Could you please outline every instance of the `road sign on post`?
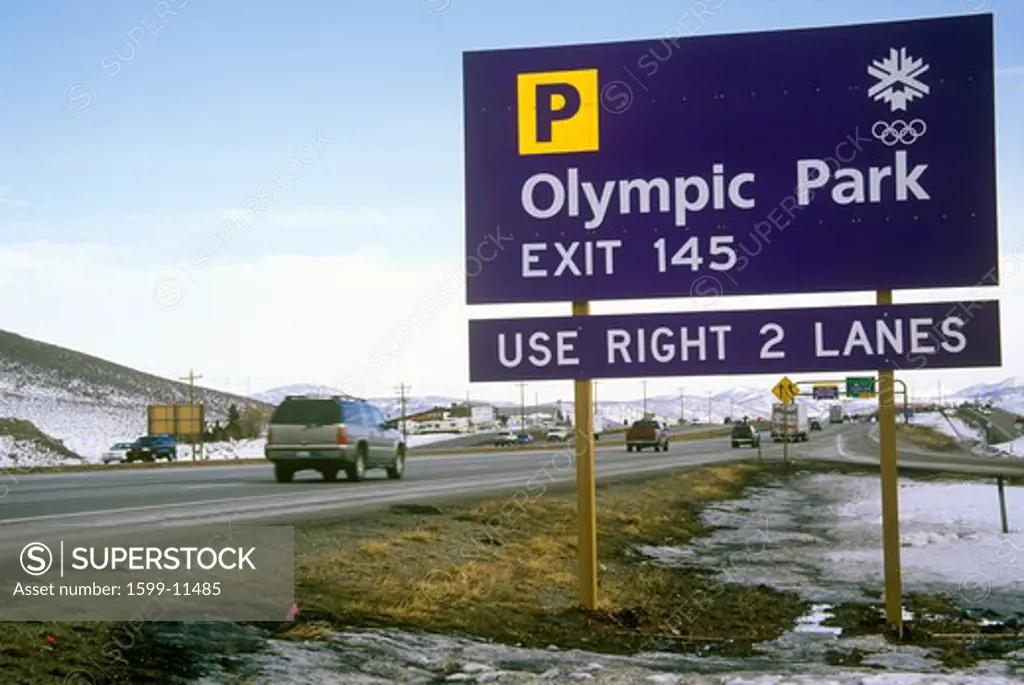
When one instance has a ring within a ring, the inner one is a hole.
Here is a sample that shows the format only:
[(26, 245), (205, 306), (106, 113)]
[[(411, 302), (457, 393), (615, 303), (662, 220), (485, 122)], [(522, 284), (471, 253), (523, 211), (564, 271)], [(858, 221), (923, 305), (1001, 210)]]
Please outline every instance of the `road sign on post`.
[(799, 387), (785, 375), (773, 388), (773, 394), (779, 399), (783, 406), (782, 416), (783, 426), (783, 459), (785, 463), (789, 461), (788, 449), (789, 439), (789, 425), (790, 421), (789, 406), (799, 394)]
[[(933, 19), (689, 38), (674, 43), (675, 57), (643, 69), (645, 57), (662, 51), (663, 40), (464, 53), (466, 304), (573, 302), (573, 317), (470, 321), (470, 380), (476, 382), (575, 379), (579, 432), (595, 378), (880, 370), (881, 389), (891, 405), (893, 369), (1000, 366), (998, 302), (891, 305), (891, 289), (998, 286), (993, 29), (991, 13)], [(602, 300), (868, 291), (879, 291), (876, 306), (748, 312), (589, 316), (589, 301)], [(597, 602), (592, 442), (577, 440), (581, 601), (591, 609)], [(886, 552), (887, 619), (900, 629), (898, 557), (889, 553), (895, 523), (895, 429), (883, 411), (883, 510)], [(780, 395), (787, 407), (796, 394), (785, 386)], [(636, 63), (647, 77), (643, 82), (627, 65)], [(942, 244), (942, 250), (920, 250), (921, 244)]]
[(789, 404), (795, 397), (799, 395), (799, 388), (787, 377), (783, 377), (773, 388), (773, 393), (783, 404)]
[(855, 398), (874, 398), (876, 395), (876, 379), (872, 377), (850, 377), (846, 379), (846, 393), (848, 397)]

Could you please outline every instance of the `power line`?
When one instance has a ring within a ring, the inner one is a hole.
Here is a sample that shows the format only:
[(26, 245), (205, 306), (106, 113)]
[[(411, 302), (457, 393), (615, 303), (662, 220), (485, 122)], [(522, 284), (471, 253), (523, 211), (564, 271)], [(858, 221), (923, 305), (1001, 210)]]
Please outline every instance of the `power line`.
[(403, 443), (408, 447), (407, 432), (406, 403), (407, 391), (411, 390), (411, 386), (406, 385), (404, 382), (401, 382), (398, 390), (400, 394), (400, 406), (401, 428)]
[[(192, 411), (194, 411), (195, 401), (195, 380), (204, 378), (202, 375), (196, 375), (191, 368), (188, 376), (183, 378), (178, 379), (182, 381), (188, 380), (189, 384), (189, 404)], [(196, 451), (195, 440), (191, 439), (191, 452), (192, 460), (196, 462)], [(203, 431), (203, 426), (199, 426), (199, 430)]]

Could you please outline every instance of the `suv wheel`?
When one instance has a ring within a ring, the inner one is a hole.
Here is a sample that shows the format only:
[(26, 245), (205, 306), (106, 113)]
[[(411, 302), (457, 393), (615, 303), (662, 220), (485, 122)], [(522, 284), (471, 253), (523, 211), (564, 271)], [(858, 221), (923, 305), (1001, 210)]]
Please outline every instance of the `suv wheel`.
[(396, 452), (394, 464), (386, 469), (388, 478), (394, 480), (401, 479), (404, 474), (406, 457), (404, 447), (400, 447)]
[(363, 480), (365, 476), (366, 466), (365, 447), (361, 446), (357, 450), (356, 460), (354, 464), (346, 468), (346, 476), (349, 481), (358, 482)]
[(291, 468), (284, 464), (279, 463), (274, 465), (275, 478), (277, 482), (291, 482), (294, 476), (294, 472)]

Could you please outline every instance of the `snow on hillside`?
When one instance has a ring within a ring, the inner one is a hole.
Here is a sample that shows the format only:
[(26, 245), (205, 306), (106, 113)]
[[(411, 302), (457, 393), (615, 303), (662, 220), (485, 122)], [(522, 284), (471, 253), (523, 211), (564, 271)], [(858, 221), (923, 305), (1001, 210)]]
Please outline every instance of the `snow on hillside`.
[[(684, 396), (681, 403), (679, 396), (661, 396), (649, 397), (646, 402), (646, 410), (672, 423), (677, 423), (682, 415), (685, 421), (710, 422), (720, 425), (727, 417), (735, 419), (746, 417), (751, 419), (771, 417), (771, 405), (777, 401), (769, 391), (764, 389), (739, 388), (710, 396), (704, 396)], [(596, 413), (600, 419), (610, 425), (620, 425), (636, 420), (644, 414), (645, 403), (641, 400), (620, 402), (599, 402)], [(807, 406), (809, 416), (826, 418), (833, 401), (816, 401), (809, 398), (798, 398), (797, 402)], [(840, 401), (847, 413), (870, 412), (877, 407), (877, 400), (850, 400), (845, 398)], [(573, 402), (566, 402), (563, 410), (570, 413), (574, 411)]]
[[(97, 461), (101, 453), (113, 443), (135, 439), (146, 432), (146, 406), (152, 403), (188, 402), (188, 385), (145, 373), (85, 354), (0, 331), (0, 419), (7, 417), (28, 420), (44, 432), (62, 441), (72, 451), (92, 461)], [(207, 417), (212, 420), (226, 416), (228, 406), (233, 402), (241, 406), (252, 400), (198, 387), (195, 398), (206, 405)]]
[(1012, 441), (993, 445), (991, 446), (993, 449), (1008, 455), (1018, 457), (1024, 457), (1024, 437), (1018, 437)]
[(9, 435), (0, 435), (0, 471), (6, 471), (44, 466), (54, 466), (72, 464), (81, 464), (80, 460), (66, 456), (43, 441), (37, 440), (25, 440), (17, 439)]
[(962, 441), (973, 441), (980, 442), (984, 440), (984, 435), (983, 431), (968, 424), (959, 418), (937, 412), (920, 412), (913, 415), (911, 419), (911, 424), (931, 428), (944, 434)]
[(1024, 414), (1024, 379), (1017, 377), (1012, 377), (996, 383), (983, 383), (970, 386), (959, 391), (948, 398), (953, 402), (969, 402), (980, 401), (984, 403), (990, 402), (997, 407), (1016, 414)]

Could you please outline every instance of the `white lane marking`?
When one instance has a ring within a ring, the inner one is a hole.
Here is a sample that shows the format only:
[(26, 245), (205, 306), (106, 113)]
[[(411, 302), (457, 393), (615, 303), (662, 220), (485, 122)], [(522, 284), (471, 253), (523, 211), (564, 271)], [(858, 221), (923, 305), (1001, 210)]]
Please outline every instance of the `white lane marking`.
[(837, 450), (839, 454), (842, 458), (848, 459), (851, 457), (846, 453), (843, 442), (843, 435), (837, 435), (836, 440), (836, 444)]

